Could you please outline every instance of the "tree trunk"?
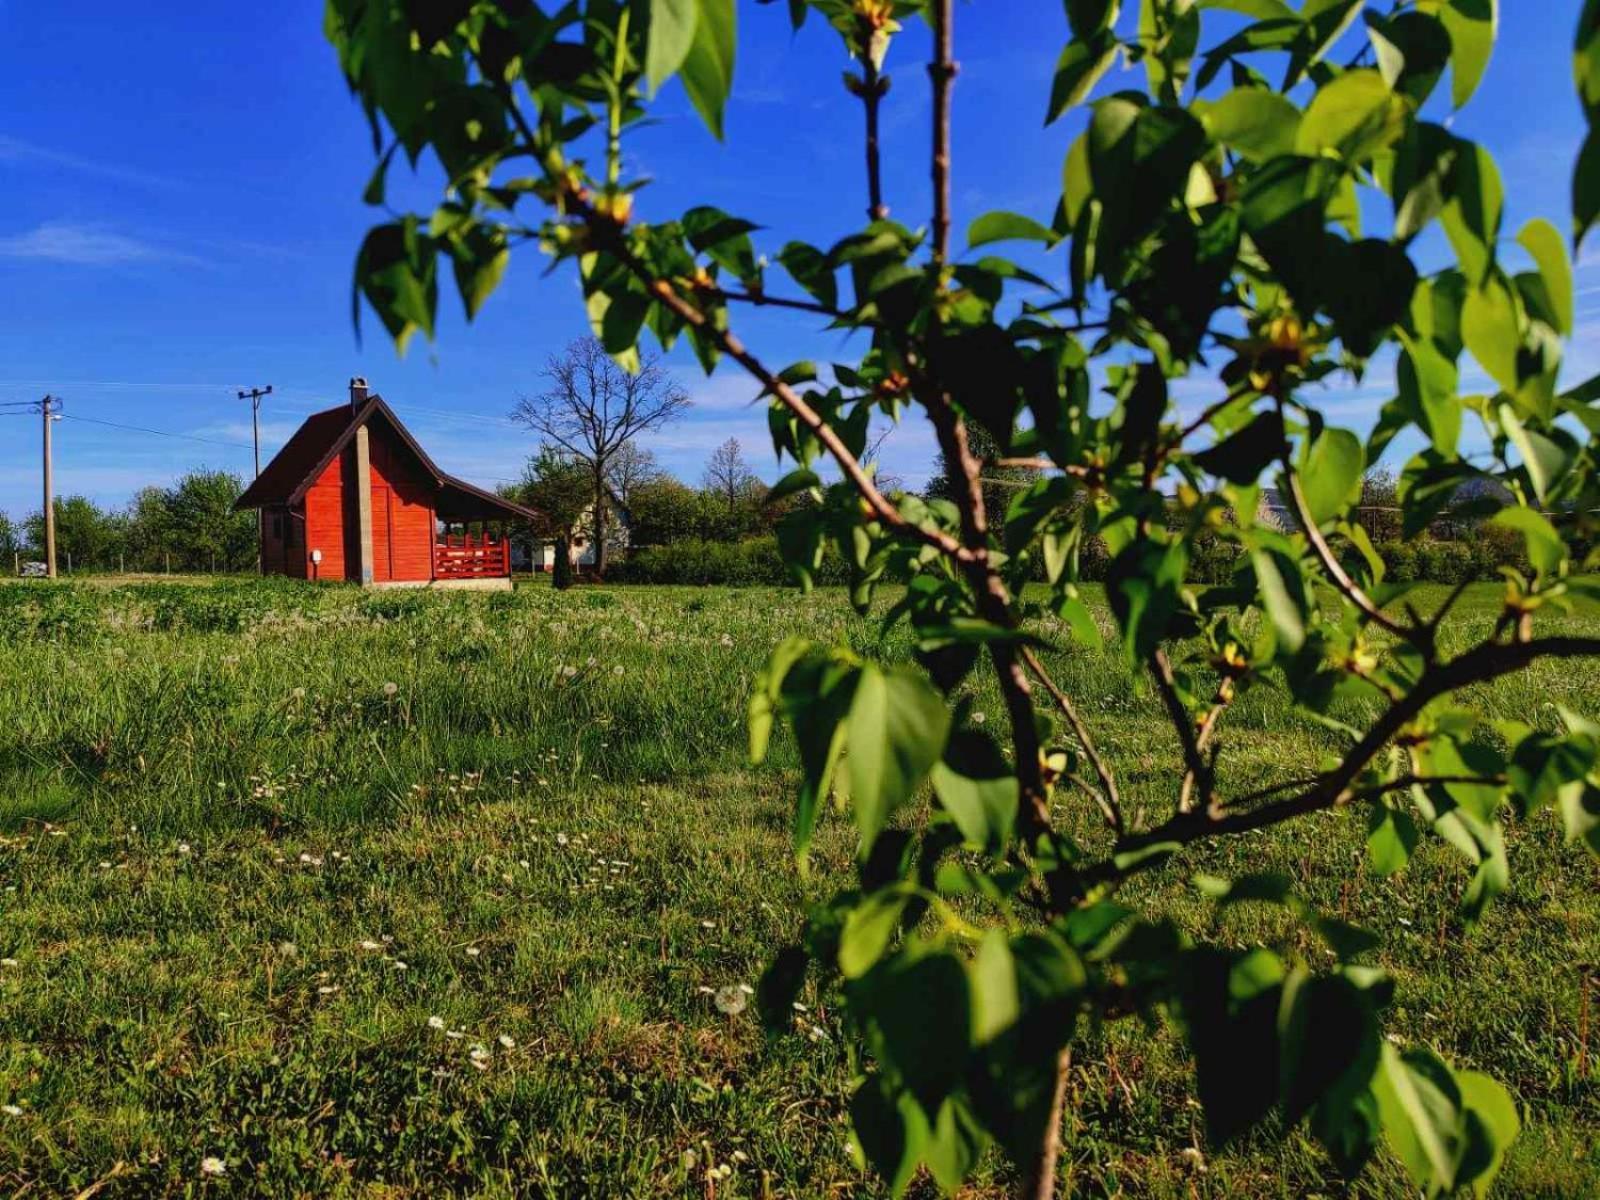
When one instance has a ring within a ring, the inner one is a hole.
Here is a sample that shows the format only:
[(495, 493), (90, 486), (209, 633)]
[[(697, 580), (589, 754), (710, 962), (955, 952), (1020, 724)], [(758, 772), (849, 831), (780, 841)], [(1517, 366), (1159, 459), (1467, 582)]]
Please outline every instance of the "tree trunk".
[(1055, 1193), (1057, 1164), (1060, 1146), (1060, 1130), (1065, 1092), (1071, 1068), (1071, 1048), (1060, 1050), (1056, 1065), (1056, 1076), (1051, 1109), (1044, 1136), (1033, 1160), (1027, 1164), (1018, 1200), (1053, 1200)]
[(565, 535), (556, 537), (554, 543), (555, 547), (554, 562), (552, 566), (552, 585), (557, 590), (565, 590), (572, 585), (572, 571), (569, 540)]
[(606, 493), (603, 467), (597, 467), (595, 479), (595, 492), (591, 518), (594, 553), (594, 561), (593, 572), (596, 579), (603, 579), (606, 566)]

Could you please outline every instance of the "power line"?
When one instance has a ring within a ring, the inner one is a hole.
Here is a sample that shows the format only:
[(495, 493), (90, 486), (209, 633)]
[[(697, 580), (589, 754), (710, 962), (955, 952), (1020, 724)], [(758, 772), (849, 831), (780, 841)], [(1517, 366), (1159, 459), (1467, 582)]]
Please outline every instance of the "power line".
[(112, 422), (99, 419), (63, 414), (64, 419), (74, 421), (94, 424), (122, 430), (172, 438), (237, 449), (253, 449), (249, 444), (221, 440)]

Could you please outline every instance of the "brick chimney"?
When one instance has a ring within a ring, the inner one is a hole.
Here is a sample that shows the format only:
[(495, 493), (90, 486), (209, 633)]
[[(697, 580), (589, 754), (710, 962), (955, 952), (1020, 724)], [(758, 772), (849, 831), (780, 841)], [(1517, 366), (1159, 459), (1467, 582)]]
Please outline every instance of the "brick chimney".
[(349, 385), (349, 397), (352, 415), (368, 400), (368, 384), (364, 377), (357, 376), (351, 379)]

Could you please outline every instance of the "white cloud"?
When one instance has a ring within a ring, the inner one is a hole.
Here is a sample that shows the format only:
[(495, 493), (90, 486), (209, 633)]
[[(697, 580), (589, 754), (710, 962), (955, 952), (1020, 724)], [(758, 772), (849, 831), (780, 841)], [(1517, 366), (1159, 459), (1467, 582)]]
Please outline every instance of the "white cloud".
[(0, 134), (0, 163), (27, 163), (42, 164), (129, 183), (152, 187), (165, 188), (176, 186), (175, 182), (152, 173), (137, 169), (104, 162), (97, 159), (39, 146), (8, 135)]
[(100, 224), (81, 224), (68, 221), (47, 221), (26, 232), (0, 237), (0, 258), (43, 260), (77, 265), (104, 266), (153, 261), (197, 261), (191, 256), (116, 232)]

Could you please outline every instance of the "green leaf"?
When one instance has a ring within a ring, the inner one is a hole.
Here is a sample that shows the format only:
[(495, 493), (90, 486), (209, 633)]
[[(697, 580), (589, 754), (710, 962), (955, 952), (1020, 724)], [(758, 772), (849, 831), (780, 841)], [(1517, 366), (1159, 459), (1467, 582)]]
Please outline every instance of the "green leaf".
[(989, 1142), (989, 1138), (965, 1102), (958, 1096), (950, 1096), (941, 1104), (923, 1153), (923, 1159), (936, 1182), (948, 1193), (954, 1194), (969, 1175)]
[(1531, 565), (1542, 575), (1556, 574), (1567, 555), (1566, 547), (1560, 536), (1547, 518), (1536, 510), (1524, 507), (1509, 507), (1494, 515), (1490, 520), (1491, 524), (1516, 531), (1523, 535)]
[(1299, 15), (1283, 0), (1199, 0), (1198, 8), (1231, 11), (1263, 21), (1299, 22)]
[(803, 289), (829, 309), (837, 306), (837, 283), (834, 265), (823, 252), (806, 243), (791, 241), (784, 246), (777, 256), (779, 262)]
[(1360, 439), (1350, 431), (1327, 427), (1311, 446), (1304, 466), (1298, 474), (1313, 521), (1319, 526), (1341, 514), (1359, 498), (1365, 462), (1364, 452)]
[(1373, 1082), (1383, 1128), (1389, 1144), (1415, 1182), (1427, 1188), (1430, 1195), (1452, 1190), (1456, 1183), (1456, 1172), (1464, 1146), (1465, 1134), (1462, 1127), (1460, 1090), (1447, 1066), (1431, 1053), (1420, 1049), (1401, 1051), (1387, 1041), (1382, 1048), (1381, 1067)]
[(699, 10), (698, 0), (650, 0), (650, 20), (646, 52), (645, 73), (653, 93), (683, 64), (694, 40)]
[(411, 335), (420, 328), (431, 339), (437, 302), (436, 243), (422, 230), (420, 220), (414, 215), (395, 222), (374, 226), (368, 233), (358, 253), (352, 299), (352, 319), (359, 334), (359, 298), (364, 295), (402, 353)]
[(1374, 873), (1383, 878), (1396, 873), (1405, 867), (1419, 839), (1419, 831), (1411, 816), (1402, 810), (1375, 805), (1370, 809), (1369, 830), (1367, 841), (1369, 857)]
[(1501, 424), (1509, 438), (1517, 448), (1538, 498), (1542, 502), (1572, 466), (1572, 455), (1560, 444), (1541, 433), (1525, 426), (1511, 405), (1502, 403), (1498, 412)]
[(940, 694), (920, 674), (902, 667), (886, 671), (870, 663), (862, 667), (849, 713), (847, 739), (849, 751), (846, 763), (863, 856), (867, 853), (892, 813), (909, 799), (943, 752), (950, 718)]
[(1463, 1182), (1471, 1181), (1480, 1199), (1488, 1194), (1489, 1186), (1501, 1170), (1507, 1150), (1520, 1134), (1520, 1121), (1514, 1099), (1503, 1085), (1483, 1073), (1474, 1071), (1458, 1071), (1454, 1076), (1470, 1120), (1474, 1118), (1481, 1124), (1481, 1132), (1487, 1135), (1489, 1153), (1486, 1161), (1469, 1161), (1463, 1173)]
[(1520, 812), (1525, 817), (1556, 801), (1565, 787), (1582, 783), (1596, 766), (1597, 744), (1592, 737), (1581, 735), (1564, 736), (1535, 732), (1522, 738), (1515, 746), (1507, 771), (1509, 785)]
[(692, 102), (713, 134), (721, 141), (723, 135), (723, 114), (727, 98), (731, 90), (736, 42), (735, 0), (696, 0), (698, 12), (689, 49), (681, 65), (681, 78)]
[(931, 782), (941, 805), (950, 815), (968, 843), (992, 850), (1002, 847), (1010, 841), (1017, 811), (1020, 791), (1017, 779), (991, 737), (972, 731), (962, 731), (951, 735), (942, 760), (931, 769)]
[(1600, 856), (1600, 790), (1586, 783), (1574, 783), (1563, 788), (1558, 795), (1557, 803), (1563, 819), (1569, 840), (1581, 842), (1596, 856)]
[(1056, 240), (1057, 236), (1053, 231), (1029, 217), (1005, 211), (993, 211), (977, 217), (969, 227), (967, 236), (969, 249), (997, 241), (1014, 240), (1036, 241), (1051, 244)]
[(1064, 0), (1069, 26), (1075, 38), (1086, 38), (1113, 25), (1116, 21), (1121, 0)]
[(1600, 5), (1594, 0), (1585, 0), (1580, 16), (1574, 44), (1573, 71), (1579, 97), (1588, 120), (1593, 124), (1600, 115)]
[(1282, 418), (1274, 411), (1259, 415), (1246, 426), (1209, 449), (1196, 453), (1193, 457), (1196, 466), (1211, 474), (1235, 484), (1250, 484), (1255, 482), (1266, 467), (1283, 452), (1285, 443)]
[(1515, 394), (1518, 387), (1518, 352), (1521, 342), (1517, 301), (1503, 277), (1492, 272), (1481, 285), (1468, 291), (1462, 310), (1462, 336), (1467, 349), (1497, 384), (1509, 394)]
[(881, 1059), (907, 1085), (926, 1114), (936, 1114), (943, 1101), (960, 1082), (967, 1064), (971, 1041), (971, 1002), (967, 972), (961, 959), (953, 953), (911, 949), (885, 960), (870, 974), (853, 984), (849, 993), (852, 1007), (861, 1009), (868, 1019), (873, 1044)]
[(981, 1045), (995, 1039), (1016, 1023), (1022, 1011), (1015, 963), (1005, 930), (992, 927), (984, 933), (969, 968), (969, 987), (972, 1003), (972, 1043)]
[(1096, 32), (1083, 39), (1070, 41), (1064, 48), (1056, 64), (1045, 120), (1047, 126), (1069, 109), (1079, 104), (1086, 98), (1116, 59), (1118, 43), (1113, 31), (1108, 29)]
[(1195, 107), (1213, 138), (1237, 150), (1243, 158), (1256, 162), (1294, 153), (1301, 119), (1300, 110), (1286, 96), (1259, 88), (1236, 88), (1212, 103), (1197, 103)]
[(1591, 128), (1583, 143), (1575, 165), (1571, 191), (1571, 199), (1574, 223), (1573, 244), (1576, 248), (1600, 215), (1600, 128)]
[(774, 504), (795, 494), (821, 487), (821, 479), (812, 471), (805, 468), (797, 468), (781, 478), (766, 492), (765, 503)]
[(1535, 218), (1524, 226), (1517, 239), (1533, 258), (1545, 285), (1545, 289), (1557, 318), (1557, 332), (1570, 336), (1573, 325), (1573, 274), (1566, 248), (1559, 233), (1551, 223), (1542, 218)]
[(469, 319), (475, 316), (502, 278), (509, 261), (509, 249), (503, 231), (476, 224), (463, 235), (452, 240), (449, 247), (457, 286)]
[(1377, 70), (1368, 68), (1346, 72), (1319, 90), (1308, 107), (1296, 133), (1296, 152), (1309, 156), (1317, 156), (1331, 151), (1347, 161), (1359, 163), (1398, 140), (1405, 129), (1406, 105), (1393, 92)]
[(1477, 89), (1487, 68), (1498, 29), (1498, 0), (1434, 0), (1437, 14), (1450, 36), (1452, 45), (1452, 104), (1458, 109), (1465, 105)]
[(1287, 91), (1298, 83), (1308, 69), (1318, 63), (1365, 7), (1364, 0), (1305, 0), (1299, 15), (1303, 25), (1293, 42), (1291, 59), (1281, 91)]
[(1262, 604), (1275, 630), (1279, 647), (1289, 653), (1296, 652), (1305, 641), (1304, 613), (1302, 606), (1291, 591), (1281, 569), (1286, 564), (1283, 558), (1263, 549), (1252, 548), (1250, 555), (1261, 593)]
[(1376, 18), (1369, 8), (1367, 15), (1369, 36), (1377, 53), (1380, 70), (1393, 89), (1409, 98), (1418, 108), (1428, 100), (1449, 62), (1452, 49), (1450, 36), (1436, 16), (1415, 11), (1403, 11), (1386, 20)]
[(846, 979), (856, 979), (875, 966), (885, 953), (897, 929), (910, 896), (903, 890), (886, 888), (867, 895), (845, 918), (839, 944), (838, 959), (839, 969)]
[(1440, 214), (1441, 222), (1469, 284), (1479, 285), (1495, 261), (1495, 247), (1499, 235), (1503, 206), (1503, 188), (1496, 164), (1486, 148), (1456, 139), (1456, 152), (1449, 178), (1449, 197)]
[(900, 1195), (918, 1168), (930, 1131), (926, 1115), (909, 1092), (900, 1092), (891, 1096), (881, 1075), (872, 1075), (864, 1079), (851, 1100), (850, 1109), (852, 1126), (863, 1158), (888, 1184), (891, 1194)]

